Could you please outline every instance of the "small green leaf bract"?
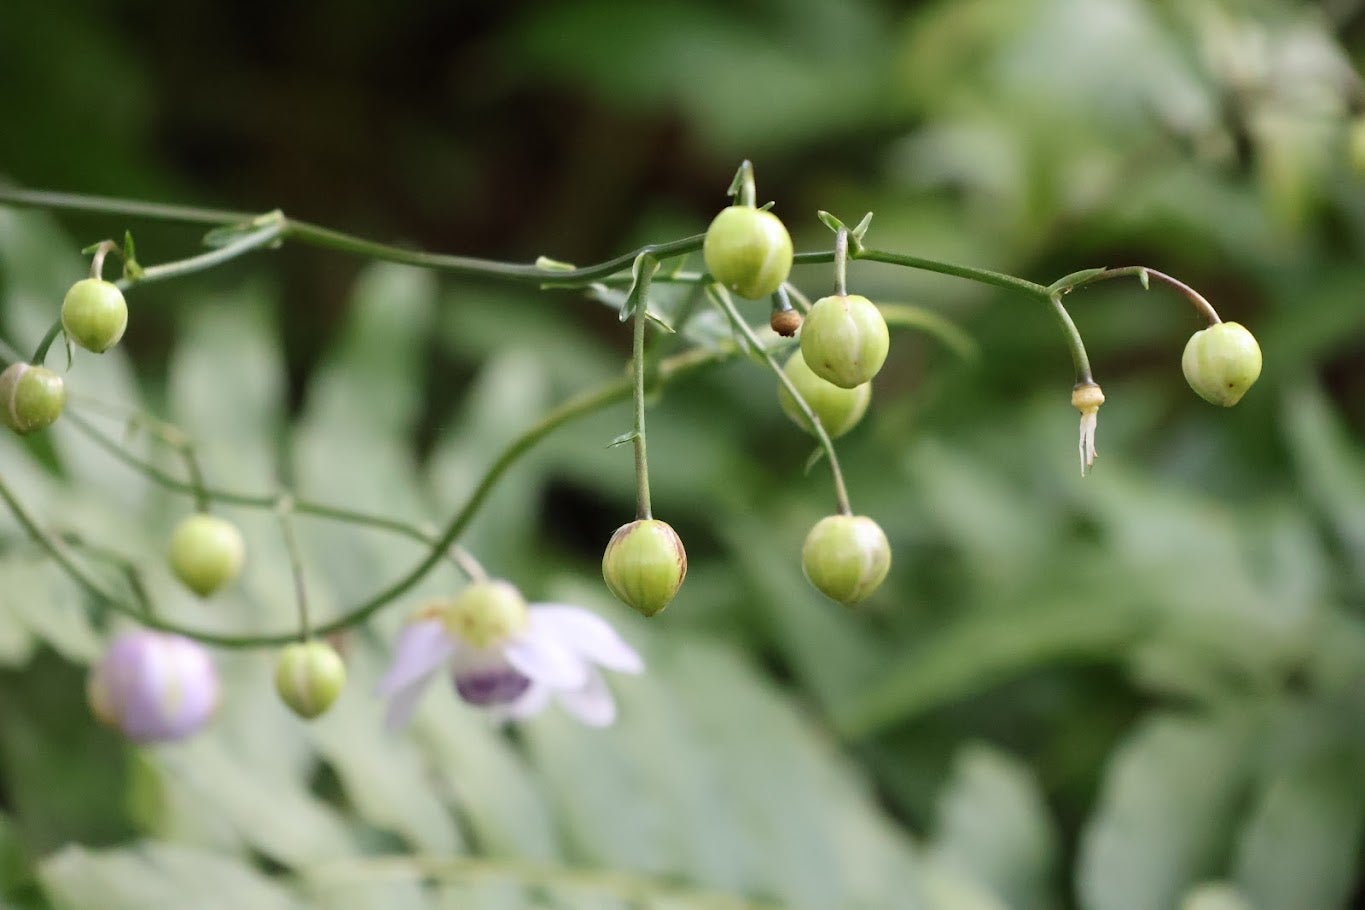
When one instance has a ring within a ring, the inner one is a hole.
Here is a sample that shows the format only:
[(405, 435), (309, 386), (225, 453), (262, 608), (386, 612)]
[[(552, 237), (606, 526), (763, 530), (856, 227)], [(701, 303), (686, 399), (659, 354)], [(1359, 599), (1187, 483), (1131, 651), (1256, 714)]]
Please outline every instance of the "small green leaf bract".
[(821, 210), (817, 212), (817, 216), (821, 222), (827, 226), (831, 231), (837, 234), (841, 230), (847, 230), (846, 226), (840, 219), (828, 212)]
[(544, 255), (537, 257), (534, 264), (536, 268), (545, 271), (574, 271), (577, 267), (573, 264), (556, 260)]
[(621, 434), (614, 438), (606, 447), (611, 448), (633, 442), (639, 435), (636, 431), (632, 430)]

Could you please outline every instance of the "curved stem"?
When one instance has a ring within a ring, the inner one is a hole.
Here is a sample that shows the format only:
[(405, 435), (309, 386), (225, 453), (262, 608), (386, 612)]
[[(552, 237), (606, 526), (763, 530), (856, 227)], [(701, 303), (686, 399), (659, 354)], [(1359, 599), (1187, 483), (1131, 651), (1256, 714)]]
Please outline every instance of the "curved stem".
[(1221, 320), (1213, 306), (1197, 291), (1183, 282), (1165, 273), (1143, 266), (1127, 266), (1095, 270), (1089, 273), (1083, 273), (1073, 282), (1069, 282), (1059, 288), (1053, 287), (1059, 293), (1064, 294), (1097, 282), (1123, 277), (1136, 276), (1147, 286), (1147, 277), (1154, 278), (1180, 291), (1201, 315), (1212, 325), (1220, 324)]
[(761, 342), (735, 306), (727, 290), (721, 284), (715, 283), (708, 289), (736, 330), (740, 332), (755, 352), (760, 353), (778, 380), (792, 397), (802, 413), (811, 424), (829, 463), (835, 492), (837, 509), (840, 514), (851, 515), (852, 511), (844, 480), (833, 443), (818, 417), (786, 374), (771, 353)]
[[(953, 264), (911, 255), (895, 253), (859, 246), (849, 252), (850, 259), (872, 261), (949, 275), (1021, 292), (1044, 299), (1048, 296), (1048, 288), (1038, 284), (1000, 272)], [(835, 258), (835, 252), (831, 250), (795, 254), (794, 260), (795, 264), (814, 264), (832, 262)]]
[(1083, 341), (1073, 320), (1061, 301), (1059, 293), (1049, 296), (1049, 301), (1066, 337), (1075, 370), (1076, 384), (1080, 385), (1094, 382), (1088, 356)]
[[(503, 474), (533, 447), (561, 425), (629, 397), (633, 387), (632, 380), (623, 378), (582, 394), (559, 405), (510, 443), (487, 469), (465, 504), (457, 511), (440, 534), (429, 542), (429, 552), (413, 569), (381, 591), (331, 621), (313, 629), (315, 635), (327, 635), (358, 624), (417, 584), (457, 541)], [(0, 477), (0, 497), (34, 540), (44, 547), (73, 580), (115, 609), (133, 617), (147, 625), (221, 647), (242, 648), (285, 645), (297, 639), (297, 633), (230, 635), (186, 627), (154, 617), (144, 616), (103, 585), (70, 556), (59, 540), (47, 533)], [(711, 351), (691, 350), (665, 360), (659, 365), (658, 377), (661, 382), (733, 356), (737, 349), (730, 347)], [(275, 507), (277, 498), (238, 497), (209, 490), (210, 497), (250, 506)], [(313, 513), (348, 521), (361, 517), (342, 510), (316, 506)], [(412, 534), (414, 530), (401, 523), (364, 517), (370, 523)], [(168, 477), (168, 485), (187, 489), (187, 485)], [(305, 503), (295, 502), (294, 511), (304, 512)], [(109, 441), (112, 450), (122, 451), (115, 442)], [(129, 455), (122, 460), (137, 463)]]
[(40, 341), (30, 361), (33, 365), (43, 365), (50, 348), (62, 330), (62, 325), (59, 318), (48, 329)]

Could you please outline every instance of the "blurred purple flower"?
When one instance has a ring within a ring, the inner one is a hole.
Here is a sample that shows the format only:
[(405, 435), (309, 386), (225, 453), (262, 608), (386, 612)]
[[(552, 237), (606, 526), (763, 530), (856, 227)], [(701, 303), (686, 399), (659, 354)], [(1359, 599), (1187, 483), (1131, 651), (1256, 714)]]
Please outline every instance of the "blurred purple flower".
[(93, 667), (87, 683), (88, 701), (97, 719), (135, 741), (143, 743), (181, 739), (198, 731), (214, 715), (219, 699), (219, 680), (206, 648), (186, 637), (148, 630), (123, 633), (112, 642), (100, 662)]
[(541, 712), (553, 696), (567, 711), (589, 726), (604, 727), (614, 723), (617, 708), (598, 667), (631, 674), (643, 672), (643, 660), (607, 622), (586, 609), (568, 605), (546, 604), (525, 605), (513, 587), (503, 582), (490, 582), (483, 587), (503, 585), (501, 611), (493, 622), (477, 594), (439, 604), (421, 613), (401, 632), (392, 664), (378, 686), (379, 695), (388, 699), (387, 727), (400, 729), (410, 718), (423, 691), (439, 670), (449, 667), (458, 697), (505, 719), (521, 719)]

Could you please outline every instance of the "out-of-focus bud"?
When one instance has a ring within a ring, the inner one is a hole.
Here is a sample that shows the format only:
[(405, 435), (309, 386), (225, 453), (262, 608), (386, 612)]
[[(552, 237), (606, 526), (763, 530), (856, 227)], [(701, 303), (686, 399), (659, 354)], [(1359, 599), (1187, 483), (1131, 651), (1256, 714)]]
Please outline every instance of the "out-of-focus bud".
[[(849, 389), (842, 388), (819, 377), (806, 364), (802, 352), (798, 349), (784, 365), (784, 372), (817, 417), (830, 438), (838, 438), (858, 424), (869, 407), (872, 394), (872, 385), (868, 383)], [(795, 399), (784, 386), (778, 386), (779, 404), (789, 418), (808, 433), (814, 433), (814, 428), (798, 406)]]
[(336, 650), (325, 642), (315, 640), (288, 645), (281, 653), (276, 666), (275, 681), (278, 694), (288, 707), (301, 717), (312, 719), (327, 711), (344, 688), (347, 675), (345, 665)]
[(0, 373), (0, 416), (8, 427), (21, 435), (43, 429), (55, 422), (63, 410), (66, 398), (64, 383), (60, 376), (47, 368), (26, 363), (14, 363)]
[(452, 635), (480, 649), (489, 648), (524, 630), (527, 624), (527, 603), (517, 587), (503, 579), (472, 583), (441, 608), (439, 615)]
[(102, 659), (91, 670), (86, 690), (92, 713), (103, 723), (118, 730), (132, 740), (143, 743), (178, 740), (196, 733), (214, 715), (219, 699), (219, 680), (206, 648), (182, 636), (147, 630), (124, 633), (112, 642)]
[(237, 577), (245, 561), (245, 545), (241, 533), (234, 524), (220, 517), (204, 513), (197, 513), (182, 520), (173, 533), (169, 545), (169, 561), (174, 574), (192, 591), (200, 597), (208, 597)]

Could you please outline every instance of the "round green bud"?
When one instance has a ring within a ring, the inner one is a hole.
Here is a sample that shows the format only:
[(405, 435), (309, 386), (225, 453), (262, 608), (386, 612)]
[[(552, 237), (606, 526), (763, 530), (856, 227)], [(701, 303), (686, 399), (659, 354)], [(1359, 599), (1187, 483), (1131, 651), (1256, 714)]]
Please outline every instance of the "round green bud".
[(473, 583), (444, 605), (441, 616), (451, 634), (480, 649), (488, 648), (524, 630), (528, 622), (527, 603), (515, 585), (502, 580), (492, 580)]
[[(784, 373), (819, 419), (830, 438), (838, 438), (858, 424), (869, 407), (872, 393), (872, 384), (866, 383), (852, 389), (841, 388), (817, 376), (805, 362), (801, 350), (796, 350), (784, 366)], [(778, 392), (780, 405), (789, 418), (808, 433), (814, 433), (814, 428), (798, 406), (796, 400), (784, 386), (779, 385)]]
[(76, 282), (65, 295), (61, 310), (61, 323), (68, 337), (81, 347), (96, 353), (102, 353), (117, 344), (124, 334), (128, 319), (127, 305), (121, 292), (114, 284), (100, 279), (91, 278)]
[(620, 600), (645, 616), (653, 616), (665, 608), (678, 592), (687, 573), (687, 556), (679, 535), (665, 522), (654, 519), (640, 519), (622, 526), (614, 532), (604, 552), (602, 567), (603, 577), (609, 589)]
[(803, 569), (808, 580), (825, 595), (845, 605), (852, 605), (864, 600), (877, 590), (888, 573), (891, 561), (891, 551), (886, 536), (876, 522), (865, 516), (831, 515), (817, 522), (807, 536), (802, 551)]
[(1254, 336), (1240, 324), (1233, 322), (1219, 323), (1197, 332), (1187, 342), (1182, 358), (1182, 369), (1189, 386), (1203, 399), (1213, 404), (1228, 407), (1235, 405), (1259, 376), (1262, 368), (1262, 354)]
[(276, 666), (275, 681), (277, 692), (286, 705), (299, 716), (312, 719), (327, 711), (344, 688), (347, 675), (345, 665), (337, 651), (329, 644), (323, 641), (311, 640), (289, 645), (281, 652)]
[(237, 527), (225, 519), (205, 513), (197, 513), (184, 519), (173, 532), (169, 546), (169, 560), (172, 571), (183, 584), (200, 597), (207, 597), (235, 579), (242, 567), (245, 559), (245, 543)]
[(775, 292), (788, 277), (793, 261), (792, 241), (784, 225), (773, 213), (748, 206), (732, 206), (722, 210), (712, 222), (705, 236), (703, 256), (710, 275), (730, 290), (747, 299), (759, 299)]
[(14, 363), (0, 373), (0, 413), (6, 426), (22, 435), (43, 429), (55, 422), (62, 412), (66, 398), (64, 382), (58, 374), (44, 367), (23, 363)]
[(889, 349), (889, 332), (885, 321), (877, 307), (866, 298), (859, 295), (833, 295), (818, 300), (806, 316), (801, 330), (800, 345), (806, 363), (816, 375), (841, 388), (853, 389), (868, 382), (877, 374), (885, 360)]

